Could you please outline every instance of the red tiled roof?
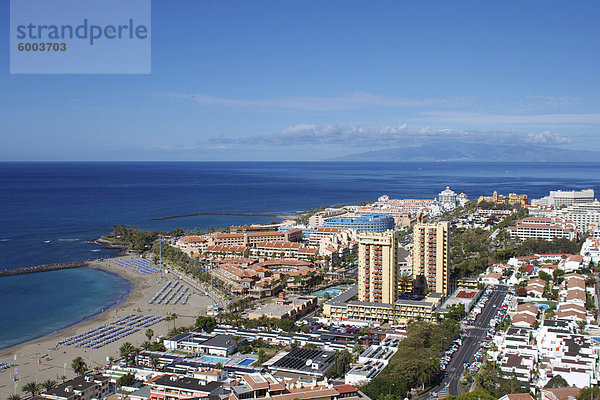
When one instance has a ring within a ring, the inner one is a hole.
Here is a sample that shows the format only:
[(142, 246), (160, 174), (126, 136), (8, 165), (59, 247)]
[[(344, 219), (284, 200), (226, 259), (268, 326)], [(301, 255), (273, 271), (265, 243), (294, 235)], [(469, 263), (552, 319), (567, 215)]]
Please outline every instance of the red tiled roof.
[(344, 394), (353, 393), (357, 392), (357, 389), (353, 386), (348, 384), (345, 384), (341, 385), (334, 385), (333, 388), (340, 394)]
[(206, 238), (199, 236), (182, 236), (178, 241), (186, 243), (191, 243), (206, 242), (207, 240)]
[(550, 392), (551, 393), (559, 400), (567, 400), (570, 398), (576, 398), (580, 393), (580, 389), (576, 387), (564, 387), (562, 388), (550, 388), (542, 389), (542, 391)]

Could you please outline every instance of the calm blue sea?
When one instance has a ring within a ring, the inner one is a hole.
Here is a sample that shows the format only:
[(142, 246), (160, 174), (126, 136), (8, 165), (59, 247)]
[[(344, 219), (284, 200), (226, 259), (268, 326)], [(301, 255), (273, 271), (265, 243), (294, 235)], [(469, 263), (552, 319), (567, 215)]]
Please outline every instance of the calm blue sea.
[[(373, 200), (384, 193), (396, 198), (432, 198), (448, 185), (457, 192), (464, 192), (471, 197), (494, 191), (526, 193), (532, 197), (541, 197), (553, 189), (600, 188), (600, 164), (392, 163), (275, 162), (271, 163), (235, 162), (212, 163), (195, 162), (191, 163), (0, 163), (0, 269), (63, 261), (93, 258), (115, 254), (85, 241), (111, 231), (113, 224), (135, 225), (145, 229), (163, 229), (220, 226), (273, 220), (262, 217), (202, 216), (156, 221), (153, 217), (198, 212), (292, 212), (325, 205)], [(83, 269), (22, 276), (0, 278), (0, 310), (0, 348), (49, 333), (92, 315), (113, 304), (128, 292), (128, 284), (120, 278), (95, 270)]]

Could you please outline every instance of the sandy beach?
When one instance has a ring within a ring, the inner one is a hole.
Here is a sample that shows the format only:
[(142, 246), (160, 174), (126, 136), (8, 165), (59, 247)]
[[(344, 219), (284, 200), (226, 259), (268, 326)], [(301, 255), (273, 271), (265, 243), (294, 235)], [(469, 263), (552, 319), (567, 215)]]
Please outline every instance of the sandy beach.
[[(0, 350), (0, 362), (13, 363), (15, 355), (19, 378), (17, 392), (21, 392), (20, 387), (31, 381), (41, 382), (50, 379), (61, 382), (63, 374), (68, 379), (76, 376), (71, 368), (71, 361), (81, 355), (90, 369), (102, 367), (107, 363), (108, 357), (119, 358), (119, 347), (125, 342), (129, 342), (138, 347), (147, 339), (145, 335), (146, 328), (98, 349), (83, 349), (72, 345), (55, 348), (57, 341), (74, 335), (80, 334), (121, 317), (133, 314), (164, 316), (175, 312), (178, 317), (174, 322), (176, 326), (191, 326), (199, 314), (205, 315), (211, 300), (195, 288), (186, 284), (192, 294), (186, 305), (166, 305), (148, 304), (149, 300), (169, 281), (180, 281), (174, 273), (159, 273), (142, 275), (131, 270), (117, 265), (117, 261), (132, 258), (140, 258), (136, 255), (129, 255), (90, 263), (90, 267), (117, 273), (133, 283), (133, 288), (124, 302), (98, 315), (92, 319), (85, 321), (61, 331), (23, 344)], [(13, 378), (15, 367), (0, 371), (0, 398), (4, 399), (15, 392)], [(166, 334), (173, 326), (173, 322), (163, 321), (149, 327), (154, 331), (154, 341), (157, 336)], [(43, 358), (39, 357), (48, 354)]]

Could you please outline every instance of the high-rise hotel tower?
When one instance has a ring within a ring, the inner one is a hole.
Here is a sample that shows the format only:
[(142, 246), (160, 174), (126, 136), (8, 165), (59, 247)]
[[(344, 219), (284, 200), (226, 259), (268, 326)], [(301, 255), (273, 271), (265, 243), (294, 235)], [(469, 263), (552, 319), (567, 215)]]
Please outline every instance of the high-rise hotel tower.
[(422, 293), (439, 293), (447, 296), (449, 289), (449, 271), (448, 267), (449, 251), (449, 222), (439, 222), (437, 223), (419, 223), (414, 226), (413, 231), (413, 240), (412, 275), (414, 280), (415, 290)]
[(398, 233), (393, 231), (381, 232), (383, 233), (369, 232), (363, 232), (358, 234), (359, 251), (358, 256), (358, 301), (378, 303), (394, 304), (397, 298), (398, 274), (397, 270), (399, 251), (403, 250), (399, 243), (398, 237)]

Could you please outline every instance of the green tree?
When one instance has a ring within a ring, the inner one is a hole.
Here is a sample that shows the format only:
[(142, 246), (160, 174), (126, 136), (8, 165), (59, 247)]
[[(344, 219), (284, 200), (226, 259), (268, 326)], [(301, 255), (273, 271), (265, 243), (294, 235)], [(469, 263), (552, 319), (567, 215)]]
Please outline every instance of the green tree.
[(49, 379), (41, 383), (42, 386), (46, 391), (54, 388), (59, 384), (55, 381)]
[(559, 375), (555, 375), (550, 379), (544, 387), (547, 388), (556, 388), (569, 387), (568, 383), (563, 377)]
[(129, 386), (130, 386), (134, 385), (137, 380), (135, 377), (136, 376), (132, 373), (127, 373), (129, 374), (123, 375), (117, 379), (116, 383), (118, 387)]
[(195, 322), (195, 326), (200, 329), (207, 332), (211, 331), (217, 324), (217, 320), (213, 317), (203, 316), (198, 316)]
[(464, 304), (461, 303), (457, 305), (453, 305), (449, 306), (450, 312), (446, 313), (445, 318), (452, 319), (458, 321), (459, 321), (464, 317), (465, 313), (465, 308)]
[(41, 385), (36, 383), (37, 382), (29, 382), (24, 385), (23, 384), (22, 390), (23, 392), (30, 393), (33, 398), (34, 396), (40, 392), (42, 387)]
[(76, 358), (72, 360), (72, 362), (71, 366), (73, 370), (77, 375), (82, 376), (86, 373), (88, 368), (86, 363), (85, 362), (82, 357), (76, 357)]
[(266, 353), (265, 349), (264, 348), (260, 348), (258, 352), (258, 360), (257, 360), (259, 365), (260, 365), (265, 361)]
[(539, 271), (538, 274), (539, 278), (547, 282), (549, 282), (552, 278), (553, 277), (549, 274), (543, 271)]
[(173, 329), (175, 329), (176, 328), (175, 321), (178, 317), (179, 316), (175, 313), (171, 313), (170, 317), (173, 322)]
[(154, 334), (154, 331), (150, 328), (148, 328), (145, 332), (145, 334), (149, 342), (151, 340)]
[(582, 389), (577, 397), (577, 400), (600, 400), (600, 387), (596, 386), (592, 387), (587, 387)]
[(157, 370), (159, 364), (159, 360), (157, 356), (153, 354), (152, 354), (149, 361), (151, 366), (153, 370)]
[(134, 346), (129, 342), (125, 342), (120, 346), (119, 351), (121, 357), (125, 358), (125, 362), (127, 366), (128, 364), (131, 356), (134, 351)]

